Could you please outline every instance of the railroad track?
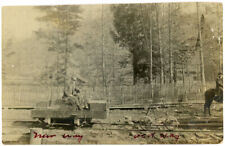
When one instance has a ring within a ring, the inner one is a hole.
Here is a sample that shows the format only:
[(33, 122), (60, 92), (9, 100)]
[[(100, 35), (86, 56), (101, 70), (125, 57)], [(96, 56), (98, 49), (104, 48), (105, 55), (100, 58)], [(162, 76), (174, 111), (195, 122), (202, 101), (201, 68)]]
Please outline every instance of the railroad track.
[[(147, 124), (143, 125), (136, 123), (132, 124), (126, 123), (100, 123), (94, 122), (92, 126), (87, 127), (83, 127), (83, 131), (87, 130), (102, 131), (106, 132), (107, 131), (118, 131), (132, 133), (132, 132), (137, 133), (153, 133), (151, 132), (160, 133), (204, 133), (208, 134), (215, 133), (219, 133), (219, 134), (223, 132), (223, 125), (222, 121), (215, 123), (216, 118), (215, 117), (213, 122), (213, 120), (209, 121), (209, 123), (205, 122), (205, 123), (198, 121), (198, 123), (193, 124), (187, 123), (177, 125), (152, 124)], [(39, 128), (43, 128), (47, 133), (51, 131), (52, 129), (57, 130), (57, 129), (61, 130), (64, 129), (62, 130), (76, 131), (76, 126), (75, 128), (69, 124), (65, 125), (55, 125), (48, 127), (44, 127), (36, 122), (37, 121), (25, 121), (26, 125), (27, 126), (13, 125), (7, 125), (2, 128), (7, 130), (6, 131), (5, 133), (3, 130), (3, 140), (8, 141), (9, 144), (14, 141), (14, 143), (27, 144), (29, 143), (30, 133), (30, 128), (36, 127)], [(68, 129), (64, 128), (66, 127), (70, 127)]]
[[(222, 123), (218, 124), (213, 123), (199, 124), (188, 124), (170, 125), (161, 124), (143, 125), (134, 125), (136, 126), (129, 124), (111, 124), (113, 125), (106, 123), (101, 123), (95, 124), (94, 125), (107, 125), (107, 127), (95, 128), (92, 129), (99, 130), (116, 130), (133, 131), (155, 131), (180, 132), (203, 132), (218, 131), (222, 131), (223, 125)], [(92, 126), (94, 127), (96, 126)]]
[[(211, 118), (205, 117), (198, 117), (194, 119), (189, 117), (190, 118), (186, 118), (178, 119), (179, 123), (180, 124), (170, 124), (166, 123), (154, 124), (150, 124), (137, 121), (135, 122), (132, 121), (131, 124), (128, 122), (127, 121), (123, 122), (92, 122), (91, 124), (92, 126), (99, 125), (104, 125), (109, 127), (113, 127), (120, 126), (118, 127), (124, 126), (128, 126), (133, 127), (137, 126), (148, 127), (164, 127), (168, 126), (171, 127), (186, 128), (198, 129), (203, 128), (212, 130), (218, 128), (223, 128), (223, 118), (221, 117), (209, 117)], [(43, 128), (47, 125), (45, 124), (41, 124), (39, 121), (33, 120), (18, 121), (14, 120), (4, 120), (3, 123), (3, 128), (18, 127), (24, 127), (31, 128), (35, 127)], [(52, 124), (52, 126), (67, 126), (71, 126), (71, 124), (63, 123), (54, 123), (56, 124)], [(51, 126), (47, 126), (50, 127), (52, 127)], [(90, 123), (89, 126), (90, 128)]]
[[(177, 119), (179, 122), (179, 124), (171, 124), (165, 123), (155, 124), (136, 122), (132, 122), (132, 124), (129, 124), (129, 122), (125, 123), (105, 123), (99, 122), (101, 123), (95, 122), (92, 124), (97, 125), (107, 125), (108, 128), (112, 130), (118, 130), (118, 128), (115, 128), (117, 126), (121, 127), (119, 129), (120, 129), (124, 128), (121, 126), (128, 126), (125, 130), (129, 129), (128, 128), (132, 130), (141, 130), (145, 131), (145, 130), (149, 131), (156, 130), (162, 130), (162, 128), (165, 128), (164, 132), (165, 131), (175, 131), (179, 129), (179, 130), (187, 132), (197, 131), (201, 132), (209, 132), (213, 130), (216, 131), (223, 131), (223, 117), (201, 117), (197, 116), (199, 117), (188, 117)], [(132, 129), (132, 127), (138, 128), (140, 129)], [(112, 127), (114, 128), (110, 128), (111, 127)]]
[[(192, 117), (188, 116), (185, 118), (178, 119), (180, 125), (166, 124), (146, 124), (135, 122), (131, 124), (127, 123), (99, 122), (93, 122), (91, 126), (82, 128), (86, 129), (85, 128), (93, 130), (108, 131), (130, 131), (128, 132), (134, 131), (139, 132), (137, 131), (162, 132), (189, 132), (187, 133), (196, 132), (203, 132), (208, 133), (212, 132), (219, 133), (223, 132), (223, 117)], [(10, 140), (19, 141), (23, 141), (24, 137), (29, 140), (29, 136), (30, 128), (42, 128), (50, 131), (53, 129), (61, 129), (66, 130), (70, 130), (70, 126), (71, 128), (75, 128), (69, 124), (61, 124), (50, 126), (44, 126), (36, 121), (32, 120), (28, 117), (29, 107), (25, 107), (26, 109), (23, 113), (20, 107), (16, 107), (16, 111), (20, 111), (14, 113), (16, 119), (10, 119), (8, 120), (6, 115), (12, 115), (11, 111), (15, 111), (12, 108), (6, 112), (3, 116), (5, 115), (2, 126), (3, 130), (2, 136), (3, 134), (3, 140)], [(173, 106), (178, 106), (178, 104), (169, 104), (164, 106), (165, 108)], [(136, 106), (136, 107), (130, 109), (144, 109), (147, 107), (141, 107)], [(112, 110), (116, 110), (122, 107), (112, 107), (111, 111)], [(160, 104), (152, 106), (153, 108), (162, 106)], [(17, 117), (18, 113), (21, 115), (26, 115), (23, 117)], [(188, 103), (184, 105), (192, 105), (192, 103)], [(124, 107), (124, 109), (131, 108), (129, 107)], [(69, 128), (64, 129), (64, 127), (69, 127)], [(195, 103), (198, 104), (204, 104), (202, 103)], [(5, 108), (8, 109), (10, 108)], [(20, 143), (23, 144), (25, 143)]]
[[(176, 103), (172, 102), (167, 102), (169, 103), (158, 103), (142, 104), (131, 104), (115, 105), (109, 105), (109, 109), (111, 110), (115, 110), (119, 109), (117, 110), (133, 109), (145, 109), (146, 107), (151, 108), (155, 108), (160, 107), (164, 108), (171, 107), (175, 107), (181, 105), (190, 105), (188, 106), (195, 105), (202, 105), (205, 103), (203, 102), (175, 102)], [(34, 106), (6, 106), (2, 107), (3, 110), (7, 109), (11, 110), (9, 109), (18, 110), (31, 110), (37, 108)], [(215, 103), (217, 102), (213, 103), (214, 104), (222, 104), (220, 103)]]

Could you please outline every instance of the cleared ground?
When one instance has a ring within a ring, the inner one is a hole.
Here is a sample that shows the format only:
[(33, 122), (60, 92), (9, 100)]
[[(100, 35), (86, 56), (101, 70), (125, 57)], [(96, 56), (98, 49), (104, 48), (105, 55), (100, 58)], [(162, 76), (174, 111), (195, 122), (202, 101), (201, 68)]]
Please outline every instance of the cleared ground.
[[(43, 128), (43, 134), (56, 135), (55, 137), (49, 138), (42, 138), (42, 143), (45, 144), (141, 144), (164, 143), (220, 143), (223, 139), (223, 114), (222, 104), (213, 103), (211, 111), (213, 116), (204, 116), (203, 111), (203, 104), (184, 104), (173, 106), (153, 108), (147, 114), (147, 110), (112, 110), (110, 111), (107, 119), (103, 120), (91, 120), (95, 124), (84, 127), (72, 127), (61, 126), (44, 128), (42, 125), (30, 118), (30, 110), (23, 110), (3, 109), (3, 144), (29, 144), (30, 134), (30, 128)], [(63, 135), (67, 135), (67, 137), (63, 139)], [(83, 137), (80, 140), (79, 137)]]

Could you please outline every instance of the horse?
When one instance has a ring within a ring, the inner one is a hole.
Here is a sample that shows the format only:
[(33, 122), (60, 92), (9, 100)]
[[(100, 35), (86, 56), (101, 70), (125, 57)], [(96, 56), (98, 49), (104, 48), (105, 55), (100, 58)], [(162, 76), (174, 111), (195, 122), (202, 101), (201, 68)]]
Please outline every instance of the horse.
[(221, 92), (222, 94), (218, 95), (216, 95), (217, 93), (217, 89), (211, 88), (205, 91), (205, 97), (204, 112), (205, 116), (206, 114), (206, 109), (208, 109), (208, 114), (211, 115), (210, 111), (210, 107), (213, 101), (213, 100), (219, 103), (223, 103), (223, 95), (221, 95), (224, 93), (222, 92), (220, 90), (220, 94)]

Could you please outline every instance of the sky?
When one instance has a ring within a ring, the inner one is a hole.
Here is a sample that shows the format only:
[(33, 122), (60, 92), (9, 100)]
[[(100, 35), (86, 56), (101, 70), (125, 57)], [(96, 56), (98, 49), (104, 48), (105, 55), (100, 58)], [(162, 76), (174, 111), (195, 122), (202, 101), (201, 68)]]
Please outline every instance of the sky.
[(19, 41), (21, 41), (31, 37), (32, 33), (36, 30), (43, 25), (42, 23), (37, 21), (36, 18), (41, 15), (41, 12), (40, 12), (36, 9), (33, 7), (26, 7), (22, 6), (24, 7), (3, 7), (2, 11), (3, 29), (3, 37), (6, 35), (10, 37), (12, 37)]
[[(40, 22), (35, 19), (43, 14), (40, 11), (31, 6), (10, 6), (8, 7), (3, 7), (2, 11), (3, 29), (2, 28), (3, 34), (3, 40), (5, 37), (6, 33), (8, 37), (12, 37), (19, 41), (21, 41), (31, 37), (34, 31), (39, 29), (37, 28), (39, 28), (44, 26), (43, 22)], [(187, 12), (193, 11), (194, 7), (189, 7)], [(93, 5), (91, 6), (86, 5), (86, 6), (82, 8), (94, 8)]]
[[(53, 62), (54, 57), (48, 55), (47, 49), (46, 49), (45, 45), (38, 40), (34, 32), (41, 28), (47, 27), (44, 22), (40, 22), (36, 19), (44, 14), (34, 7), (30, 6), (12, 6), (10, 7), (3, 7), (2, 12), (2, 18), (3, 26), (2, 30), (3, 42), (3, 46), (6, 44), (8, 39), (12, 39), (12, 49), (15, 53), (14, 57), (6, 58), (3, 57), (3, 63), (6, 62), (7, 66), (7, 76), (11, 79), (32, 78), (33, 74), (34, 75), (40, 74), (49, 62)], [(73, 41), (83, 42), (85, 35), (91, 28), (87, 29), (88, 25), (90, 28), (90, 22), (95, 23), (96, 18), (99, 19), (99, 17), (101, 6), (99, 5), (86, 5), (81, 7), (82, 13), (81, 26), (74, 37)], [(3, 53), (4, 55), (4, 48)]]

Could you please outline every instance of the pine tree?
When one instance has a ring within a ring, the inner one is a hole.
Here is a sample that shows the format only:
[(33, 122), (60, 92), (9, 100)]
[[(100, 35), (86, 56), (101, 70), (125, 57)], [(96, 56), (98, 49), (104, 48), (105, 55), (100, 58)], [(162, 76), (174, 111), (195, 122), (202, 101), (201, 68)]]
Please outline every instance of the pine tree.
[[(52, 74), (50, 78), (54, 78), (52, 79), (56, 81), (56, 84), (63, 85), (65, 90), (68, 78), (72, 74), (68, 72), (70, 67), (70, 69), (75, 66), (74, 65), (71, 61), (70, 53), (74, 51), (72, 50), (83, 47), (78, 44), (71, 44), (70, 42), (71, 38), (75, 33), (79, 26), (80, 17), (79, 15), (81, 11), (78, 5), (73, 5), (75, 6), (42, 6), (38, 7), (39, 10), (45, 13), (45, 15), (41, 17), (38, 18), (38, 20), (46, 23), (46, 24), (50, 25), (52, 29), (48, 28), (48, 30), (40, 30), (36, 32), (37, 36), (39, 36), (39, 38), (44, 40), (48, 45), (49, 46), (48, 50), (56, 53), (57, 55), (56, 63), (55, 63), (50, 67), (48, 72)], [(46, 73), (44, 73), (43, 76), (46, 76)]]

